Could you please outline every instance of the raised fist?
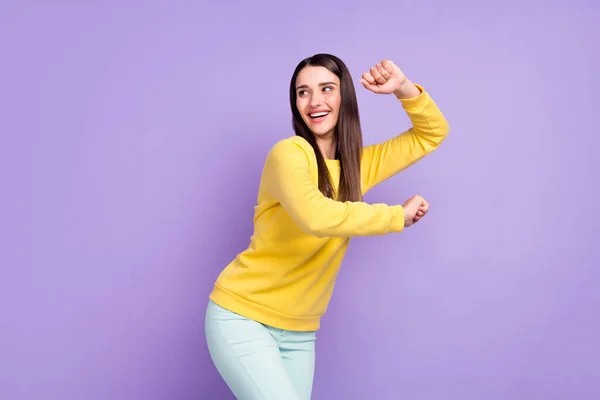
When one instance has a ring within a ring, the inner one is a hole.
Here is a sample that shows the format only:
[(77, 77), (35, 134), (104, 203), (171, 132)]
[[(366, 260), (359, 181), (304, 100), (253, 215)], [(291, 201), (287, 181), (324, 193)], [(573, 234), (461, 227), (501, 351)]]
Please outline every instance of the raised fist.
[(406, 201), (403, 206), (404, 210), (405, 220), (405, 227), (409, 227), (420, 220), (428, 211), (429, 203), (419, 195), (416, 195)]
[(391, 94), (395, 92), (408, 80), (399, 67), (389, 60), (384, 60), (369, 69), (369, 71), (364, 73), (360, 81), (366, 89), (379, 94)]

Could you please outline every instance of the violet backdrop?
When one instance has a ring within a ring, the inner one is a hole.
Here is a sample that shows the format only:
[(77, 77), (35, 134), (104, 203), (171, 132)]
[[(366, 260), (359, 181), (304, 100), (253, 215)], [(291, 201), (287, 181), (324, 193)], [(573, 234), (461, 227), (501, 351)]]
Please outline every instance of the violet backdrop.
[(475, 1), (283, 2), (106, 1), (81, 3), (4, 0), (0, 5), (0, 180), (2, 187), (0, 214), (0, 398), (4, 400), (152, 400), (233, 398), (211, 364), (203, 337), (204, 309), (211, 286), (219, 271), (248, 244), (259, 177), (266, 152), (275, 141), (292, 134), (287, 89), (292, 70), (303, 57), (319, 52), (335, 53), (347, 62), (356, 82), (366, 144), (382, 141), (407, 129), (409, 122), (396, 100), (370, 93), (358, 84), (361, 73), (384, 57), (394, 60), (412, 80), (423, 85), (443, 110), (451, 126), (450, 136), (437, 152), (371, 191), (366, 201), (397, 204), (418, 193), (431, 201), (431, 211), (423, 221), (399, 235), (353, 239), (319, 336), (313, 399), (510, 400), (588, 400), (600, 397), (600, 303), (598, 113), (598, 48), (600, 5), (591, 1), (523, 1), (479, 2)]

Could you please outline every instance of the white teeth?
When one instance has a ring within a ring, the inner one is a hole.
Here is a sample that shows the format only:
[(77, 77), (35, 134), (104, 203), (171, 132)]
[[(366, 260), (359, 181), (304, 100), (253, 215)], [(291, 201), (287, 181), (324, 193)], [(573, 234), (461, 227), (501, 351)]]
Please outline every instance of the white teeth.
[(328, 112), (320, 112), (318, 113), (310, 114), (310, 117), (315, 118), (321, 117), (326, 115), (330, 113)]

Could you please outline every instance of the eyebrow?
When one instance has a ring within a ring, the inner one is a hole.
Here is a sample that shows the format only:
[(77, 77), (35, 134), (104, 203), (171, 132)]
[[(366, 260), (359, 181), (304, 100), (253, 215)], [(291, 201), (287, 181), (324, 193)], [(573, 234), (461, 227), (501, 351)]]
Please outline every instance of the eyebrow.
[[(335, 82), (323, 82), (319, 84), (319, 86), (332, 85), (338, 86), (337, 85)], [(303, 88), (308, 88), (308, 85), (301, 85), (296, 87), (296, 90)]]

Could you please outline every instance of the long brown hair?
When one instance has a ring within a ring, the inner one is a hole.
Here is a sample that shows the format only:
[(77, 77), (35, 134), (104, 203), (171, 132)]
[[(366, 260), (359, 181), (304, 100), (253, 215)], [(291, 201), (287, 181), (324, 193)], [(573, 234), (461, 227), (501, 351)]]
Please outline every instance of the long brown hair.
[(334, 192), (330, 175), (323, 156), (317, 144), (315, 136), (305, 123), (296, 105), (296, 80), (300, 71), (307, 66), (318, 66), (325, 67), (340, 79), (340, 89), (341, 101), (338, 120), (334, 134), (337, 142), (336, 159), (340, 161), (341, 171), (337, 201), (362, 201), (361, 174), (360, 168), (362, 147), (362, 134), (355, 88), (349, 70), (342, 60), (335, 56), (328, 54), (317, 54), (301, 61), (297, 66), (291, 79), (290, 88), (290, 102), (293, 118), (293, 127), (295, 134), (307, 140), (313, 148), (316, 156), (318, 168), (318, 188), (327, 197), (334, 198)]

